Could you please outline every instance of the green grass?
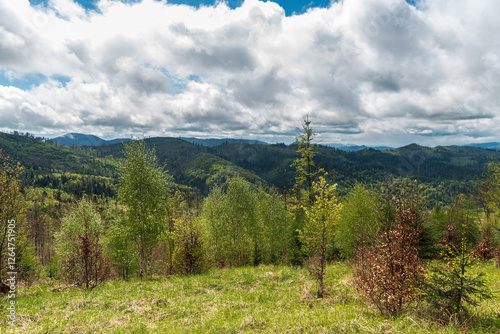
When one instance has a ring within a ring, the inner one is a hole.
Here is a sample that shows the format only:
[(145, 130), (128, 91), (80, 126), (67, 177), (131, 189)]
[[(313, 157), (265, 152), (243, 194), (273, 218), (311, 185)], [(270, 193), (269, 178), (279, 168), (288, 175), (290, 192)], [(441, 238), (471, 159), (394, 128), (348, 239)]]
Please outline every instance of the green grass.
[[(64, 288), (60, 291), (56, 291), (62, 284), (58, 282), (46, 282), (42, 285), (21, 288), (17, 301), (18, 326), (14, 329), (7, 326), (5, 314), (6, 297), (2, 297), (2, 318), (0, 322), (0, 332), (5, 333), (238, 333), (262, 332), (267, 333), (460, 333), (464, 332), (489, 333), (500, 333), (500, 299), (490, 300), (471, 310), (471, 315), (466, 324), (451, 323), (442, 326), (428, 314), (423, 306), (396, 318), (384, 318), (351, 287), (351, 271), (344, 263), (329, 265), (327, 280), (330, 286), (329, 296), (321, 300), (315, 298), (315, 285), (304, 269), (279, 266), (264, 266), (233, 269), (213, 269), (204, 274), (190, 277), (174, 276), (144, 281), (135, 280), (127, 281), (114, 280), (90, 292), (75, 288)], [(487, 272), (489, 286), (496, 291), (500, 291), (500, 270), (490, 263), (481, 265), (480, 270)]]

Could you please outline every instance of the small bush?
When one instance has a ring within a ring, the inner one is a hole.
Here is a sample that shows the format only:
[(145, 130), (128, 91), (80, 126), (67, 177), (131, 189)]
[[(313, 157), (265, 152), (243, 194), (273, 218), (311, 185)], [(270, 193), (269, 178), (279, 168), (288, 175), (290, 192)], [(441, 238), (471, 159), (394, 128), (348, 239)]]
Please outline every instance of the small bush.
[(61, 264), (59, 258), (57, 254), (53, 254), (50, 258), (48, 263), (46, 267), (45, 268), (45, 277), (58, 279), (60, 278), (61, 270)]
[(474, 250), (472, 255), (473, 257), (478, 259), (484, 261), (492, 259), (496, 257), (498, 251), (492, 244), (491, 240), (487, 235), (483, 240), (474, 247)]
[(200, 220), (196, 217), (187, 217), (175, 221), (175, 248), (173, 256), (174, 266), (176, 271), (187, 275), (200, 273), (206, 267), (206, 254), (204, 244), (200, 230)]

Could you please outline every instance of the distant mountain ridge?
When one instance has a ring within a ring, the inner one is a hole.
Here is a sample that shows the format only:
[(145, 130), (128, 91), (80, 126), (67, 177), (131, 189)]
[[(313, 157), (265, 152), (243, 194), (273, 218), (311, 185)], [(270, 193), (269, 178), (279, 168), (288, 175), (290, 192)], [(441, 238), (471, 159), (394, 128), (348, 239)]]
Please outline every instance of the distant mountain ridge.
[[(109, 140), (106, 140), (94, 135), (78, 133), (70, 133), (51, 139), (59, 145), (72, 146), (70, 145), (83, 146), (98, 146), (131, 141), (131, 138), (121, 138)], [(209, 147), (213, 147), (227, 143), (238, 143), (257, 144), (268, 145), (268, 143), (263, 141), (246, 139), (226, 138), (208, 138), (204, 139), (200, 138), (184, 137), (177, 137), (180, 139), (196, 144)]]
[[(94, 135), (78, 133), (70, 133), (51, 139), (59, 145), (72, 146), (70, 145), (83, 146), (97, 146), (127, 142), (131, 140), (130, 138), (119, 138), (110, 140), (106, 140)], [(259, 140), (230, 138), (205, 138), (183, 137), (176, 137), (179, 139), (192, 143), (208, 147), (215, 147), (224, 144), (238, 143), (241, 144), (251, 144), (270, 145), (269, 143)], [(396, 149), (395, 147), (385, 146), (372, 146), (351, 144), (333, 143), (322, 144), (323, 145), (347, 152), (355, 152), (370, 148), (379, 151)], [(456, 147), (465, 146), (500, 151), (500, 142), (490, 142), (486, 143), (474, 143), (462, 145), (450, 145)]]
[(239, 143), (254, 144), (269, 145), (269, 143), (257, 140), (244, 139), (226, 138), (207, 138), (205, 139), (189, 137), (178, 137), (178, 138), (192, 143), (209, 147), (213, 147), (221, 145), (227, 143)]
[(62, 136), (51, 139), (59, 145), (72, 146), (70, 145), (82, 146), (86, 145), (87, 146), (96, 146), (126, 142), (132, 140), (129, 138), (120, 138), (109, 140), (105, 140), (101, 138), (94, 135), (85, 134), (77, 133), (69, 133)]
[(470, 146), (479, 148), (496, 150), (500, 150), (500, 142), (490, 142), (486, 143), (477, 143), (464, 145), (466, 146)]
[(336, 148), (336, 149), (348, 152), (354, 152), (369, 148), (380, 151), (394, 149), (394, 147), (384, 146), (368, 146), (364, 145), (348, 144), (334, 143), (330, 143), (332, 144), (321, 144), (323, 145)]

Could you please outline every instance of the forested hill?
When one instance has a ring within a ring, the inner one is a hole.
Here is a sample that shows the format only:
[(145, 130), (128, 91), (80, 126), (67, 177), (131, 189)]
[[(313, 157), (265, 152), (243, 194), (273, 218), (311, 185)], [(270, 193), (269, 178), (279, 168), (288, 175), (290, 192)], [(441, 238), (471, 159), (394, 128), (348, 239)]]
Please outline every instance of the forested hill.
[[(356, 181), (368, 183), (382, 181), (390, 175), (399, 176), (419, 176), (423, 182), (437, 182), (447, 180), (466, 181), (476, 179), (481, 176), (488, 161), (500, 158), (500, 151), (487, 150), (471, 147), (439, 147), (431, 148), (412, 144), (401, 148), (380, 151), (369, 148), (354, 152), (348, 152), (325, 146), (318, 146), (315, 159), (317, 166), (323, 167), (328, 172), (334, 181), (347, 187), (353, 185)], [(290, 166), (297, 155), (295, 145), (288, 146), (283, 144), (267, 145), (253, 145), (232, 143), (213, 147), (212, 152), (216, 155), (230, 161), (239, 166), (251, 170), (276, 186), (282, 186), (286, 179), (288, 187), (293, 183), (294, 169)]]
[(69, 148), (58, 147), (44, 142), (39, 138), (37, 139), (28, 134), (24, 135), (13, 135), (0, 132), (0, 147), (6, 155), (22, 164), (27, 169), (32, 171), (36, 174), (43, 174), (55, 172), (66, 172), (89, 175), (112, 177), (116, 177), (116, 166), (111, 162), (96, 158), (90, 149), (69, 150)]
[[(233, 176), (240, 175), (252, 183), (266, 183), (262, 178), (255, 173), (244, 168), (238, 166), (229, 161), (215, 155), (211, 151), (208, 147), (185, 141), (181, 139), (165, 137), (145, 138), (146, 143), (155, 148), (156, 155), (160, 163), (165, 166), (169, 173), (174, 176), (175, 182), (198, 189), (202, 194), (207, 194), (213, 184), (220, 183)], [(123, 143), (94, 147), (93, 149), (98, 157), (119, 159), (123, 157)]]
[[(454, 187), (453, 193), (466, 191), (484, 171), (488, 161), (500, 158), (500, 152), (472, 147), (440, 147), (430, 148), (413, 144), (400, 148), (380, 151), (369, 148), (354, 152), (348, 152), (325, 146), (317, 146), (315, 160), (317, 166), (324, 168), (329, 174), (331, 181), (338, 183), (340, 192), (345, 192), (357, 182), (373, 184), (385, 181), (390, 175), (416, 177), (418, 172), (422, 183), (436, 187), (449, 187), (441, 191), (451, 193), (450, 187)], [(227, 143), (213, 147), (199, 145), (176, 138), (159, 137), (145, 139), (148, 144), (154, 147), (159, 160), (173, 176), (177, 183), (197, 189), (203, 194), (207, 194), (213, 184), (220, 183), (235, 175), (241, 175), (254, 184), (262, 183), (290, 189), (294, 182), (295, 170), (291, 165), (298, 154), (296, 145), (274, 144), (268, 145), (241, 143)], [(117, 178), (116, 161), (123, 156), (123, 143), (111, 144), (101, 146), (59, 147), (48, 144), (29, 136), (12, 135), (0, 133), (0, 147), (7, 154), (37, 174), (57, 173), (64, 172), (112, 177)]]

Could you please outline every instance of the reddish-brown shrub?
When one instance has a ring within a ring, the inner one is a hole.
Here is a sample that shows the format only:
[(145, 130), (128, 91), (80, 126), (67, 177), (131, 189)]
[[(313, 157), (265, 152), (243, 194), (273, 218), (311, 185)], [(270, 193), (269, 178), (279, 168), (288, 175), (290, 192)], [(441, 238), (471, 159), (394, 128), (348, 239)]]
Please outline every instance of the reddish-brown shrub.
[(326, 272), (326, 260), (324, 255), (317, 254), (317, 255), (310, 258), (306, 265), (310, 275), (315, 278), (318, 283), (317, 297), (322, 299), (325, 295), (325, 288), (324, 279)]
[(417, 214), (410, 208), (397, 212), (396, 217), (397, 223), (392, 229), (382, 234), (378, 243), (370, 248), (361, 248), (358, 252), (354, 269), (354, 277), (357, 290), (367, 296), (384, 315), (396, 315), (406, 310), (411, 303), (417, 300), (416, 289), (423, 283), (423, 267), (418, 255), (418, 240), (419, 234), (417, 229), (413, 227)]
[(472, 256), (479, 259), (483, 261), (492, 259), (496, 257), (497, 255), (498, 250), (492, 245), (491, 239), (487, 235), (483, 240), (474, 247), (474, 250)]
[(91, 290), (103, 283), (111, 276), (111, 267), (109, 262), (102, 252), (102, 247), (99, 243), (99, 236), (92, 237), (88, 233), (79, 236), (79, 247), (78, 251), (72, 254), (67, 260), (63, 262), (64, 275), (67, 280), (75, 283), (80, 286), (83, 286), (87, 289)]
[(446, 257), (453, 257), (459, 252), (461, 243), (461, 238), (460, 233), (455, 225), (450, 223), (446, 227), (442, 240), (442, 245), (445, 250), (443, 254)]

